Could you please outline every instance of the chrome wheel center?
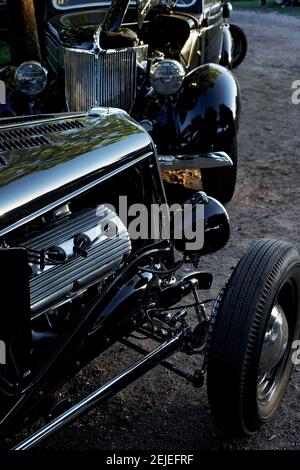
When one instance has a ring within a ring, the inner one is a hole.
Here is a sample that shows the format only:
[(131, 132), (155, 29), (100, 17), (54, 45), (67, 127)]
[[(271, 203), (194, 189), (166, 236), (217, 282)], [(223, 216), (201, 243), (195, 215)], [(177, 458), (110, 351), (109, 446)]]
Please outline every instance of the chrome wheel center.
[(260, 374), (265, 374), (272, 370), (279, 362), (282, 358), (287, 347), (289, 332), (288, 324), (283, 310), (280, 305), (275, 305), (272, 310), (267, 326), (264, 339), (260, 360)]
[(258, 397), (262, 404), (270, 402), (275, 392), (280, 381), (280, 373), (278, 367), (287, 349), (289, 334), (289, 326), (284, 311), (278, 303), (272, 309), (265, 333), (260, 359), (259, 366), (258, 380), (257, 387)]

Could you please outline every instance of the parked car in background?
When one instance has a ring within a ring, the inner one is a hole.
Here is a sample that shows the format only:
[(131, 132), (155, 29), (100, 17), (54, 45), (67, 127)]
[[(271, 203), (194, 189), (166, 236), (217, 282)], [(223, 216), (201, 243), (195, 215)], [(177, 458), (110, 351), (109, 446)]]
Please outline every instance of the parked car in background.
[(223, 0), (223, 13), (224, 21), (228, 23), (231, 35), (232, 43), (232, 61), (231, 65), (233, 69), (234, 68), (240, 65), (244, 60), (247, 53), (248, 45), (247, 38), (242, 28), (237, 25), (232, 23), (230, 20), (232, 9), (232, 4), (227, 0)]
[[(201, 170), (203, 189), (225, 203), (231, 199), (235, 187), (238, 161), (237, 134), (239, 125), (240, 99), (239, 87), (235, 78), (229, 70), (232, 64), (232, 45), (230, 28), (227, 22), (228, 10), (220, 0), (160, 0), (131, 2), (127, 0), (100, 1), (82, 0), (48, 0), (44, 2), (36, 2), (29, 26), (23, 28), (23, 40), (12, 38), (12, 54), (13, 66), (4, 68), (0, 76), (8, 85), (8, 103), (0, 109), (2, 116), (34, 114), (64, 111), (74, 112), (87, 110), (92, 106), (110, 106), (124, 109), (149, 132), (157, 146), (161, 168), (174, 169), (188, 168)], [(12, 22), (22, 23), (14, 17)], [(21, 28), (14, 29), (14, 36)]]

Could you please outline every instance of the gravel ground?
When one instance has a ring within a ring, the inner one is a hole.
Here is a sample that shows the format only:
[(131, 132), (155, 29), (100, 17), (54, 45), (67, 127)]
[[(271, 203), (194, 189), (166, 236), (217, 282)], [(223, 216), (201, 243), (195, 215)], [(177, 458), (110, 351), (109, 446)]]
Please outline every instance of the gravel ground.
[[(300, 175), (298, 126), (300, 107), (291, 103), (291, 83), (300, 78), (300, 70), (296, 59), (300, 57), (300, 19), (271, 13), (234, 12), (233, 21), (244, 29), (248, 37), (249, 47), (247, 58), (236, 72), (241, 86), (243, 97), (240, 137), (240, 163), (237, 190), (231, 203), (227, 207), (232, 221), (232, 232), (231, 241), (225, 249), (204, 259), (203, 268), (215, 273), (213, 292), (214, 296), (224, 284), (234, 266), (248, 246), (252, 239), (265, 237), (278, 238), (291, 242), (300, 248)], [(300, 449), (300, 369), (295, 371), (285, 398), (272, 422), (253, 438), (227, 441), (221, 432), (217, 430), (211, 416), (205, 388), (198, 390), (187, 384), (181, 379), (158, 367), (108, 402), (44, 443), (40, 448), (51, 449), (183, 449), (195, 451), (199, 449)], [(137, 356), (116, 345), (113, 350), (99, 358), (72, 382), (69, 391), (78, 395), (89, 390), (131, 362)], [(176, 357), (177, 362), (191, 369), (198, 364), (196, 358)]]

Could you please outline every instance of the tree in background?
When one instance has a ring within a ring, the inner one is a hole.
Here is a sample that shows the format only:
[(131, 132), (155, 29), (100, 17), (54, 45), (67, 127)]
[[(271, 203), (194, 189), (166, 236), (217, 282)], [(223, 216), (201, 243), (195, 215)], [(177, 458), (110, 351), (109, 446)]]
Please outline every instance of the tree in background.
[(10, 42), (12, 58), (12, 63), (16, 65), (28, 60), (34, 60), (41, 61), (41, 53), (38, 33), (34, 0), (7, 0), (10, 25)]

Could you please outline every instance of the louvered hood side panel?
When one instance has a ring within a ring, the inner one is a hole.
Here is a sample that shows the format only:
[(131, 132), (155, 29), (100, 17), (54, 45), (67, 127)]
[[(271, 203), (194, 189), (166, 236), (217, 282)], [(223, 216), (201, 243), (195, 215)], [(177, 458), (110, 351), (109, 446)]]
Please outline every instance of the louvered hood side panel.
[(0, 152), (4, 152), (18, 149), (40, 147), (47, 145), (51, 145), (51, 142), (48, 137), (52, 134), (77, 129), (84, 129), (84, 124), (79, 120), (69, 120), (65, 122), (61, 121), (45, 124), (39, 124), (32, 127), (24, 128), (16, 128), (5, 130), (0, 130)]

